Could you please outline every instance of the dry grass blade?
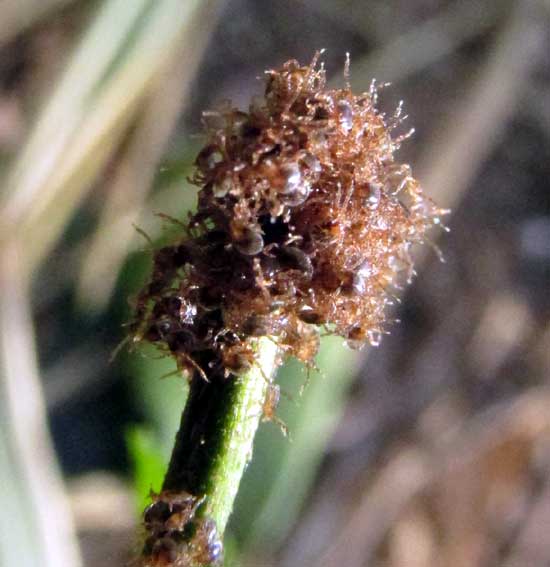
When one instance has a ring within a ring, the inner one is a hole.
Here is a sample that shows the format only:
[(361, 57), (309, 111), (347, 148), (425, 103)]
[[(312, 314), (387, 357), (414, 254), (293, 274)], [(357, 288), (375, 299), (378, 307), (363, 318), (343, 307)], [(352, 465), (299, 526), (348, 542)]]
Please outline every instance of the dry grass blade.
[(14, 166), (8, 181), (7, 200), (0, 211), (6, 233), (18, 230), (22, 239), (27, 269), (31, 270), (44, 258), (117, 144), (174, 49), (187, 29), (186, 25), (201, 3), (196, 0), (183, 4), (177, 0), (140, 0), (129, 4), (123, 0), (112, 0), (105, 4), (74, 55), (64, 76), (43, 112), (24, 150)]
[[(0, 417), (3, 423), (0, 442), (2, 478), (11, 485), (12, 490), (2, 490), (2, 508), (0, 549), (4, 555), (13, 549), (14, 557), (2, 564), (11, 565), (40, 565), (46, 567), (76, 567), (80, 564), (71, 516), (64, 494), (51, 442), (47, 433), (47, 423), (36, 363), (27, 283), (22, 275), (19, 251), (14, 241), (3, 247), (0, 257)], [(10, 541), (4, 541), (3, 536), (8, 536)]]

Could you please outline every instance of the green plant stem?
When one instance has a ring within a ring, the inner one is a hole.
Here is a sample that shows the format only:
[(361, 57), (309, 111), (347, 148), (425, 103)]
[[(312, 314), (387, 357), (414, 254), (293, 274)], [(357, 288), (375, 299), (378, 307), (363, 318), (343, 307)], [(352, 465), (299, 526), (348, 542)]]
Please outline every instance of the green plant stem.
[(257, 350), (257, 361), (246, 375), (225, 378), (222, 373), (209, 373), (207, 383), (197, 371), (191, 381), (189, 394), (163, 486), (164, 491), (187, 492), (194, 495), (205, 495), (205, 502), (199, 511), (199, 515), (213, 519), (221, 537), (228, 521), (244, 470), (251, 457), (254, 437), (262, 415), (262, 410), (268, 387), (268, 381), (276, 365), (277, 345), (267, 338), (258, 339)]

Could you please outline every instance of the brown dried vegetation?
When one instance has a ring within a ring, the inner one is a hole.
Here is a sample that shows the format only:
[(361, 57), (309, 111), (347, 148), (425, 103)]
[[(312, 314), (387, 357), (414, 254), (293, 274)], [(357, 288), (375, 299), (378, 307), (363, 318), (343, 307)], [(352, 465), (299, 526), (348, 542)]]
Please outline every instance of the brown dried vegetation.
[(392, 300), (387, 288), (403, 273), (408, 281), (413, 273), (410, 247), (423, 241), (428, 227), (439, 223), (442, 212), (424, 195), (409, 166), (397, 163), (393, 156), (405, 136), (392, 136), (392, 131), (401, 121), (401, 107), (389, 119), (376, 109), (378, 89), (374, 83), (369, 92), (355, 96), (349, 88), (327, 90), (324, 67), (317, 64), (318, 55), (308, 67), (291, 60), (278, 70), (268, 71), (264, 98), (253, 102), (247, 114), (229, 106), (203, 114), (208, 141), (196, 160), (195, 183), (201, 187), (197, 212), (191, 216), (181, 241), (156, 251), (152, 279), (139, 296), (133, 332), (136, 340), (144, 339), (171, 351), (182, 369), (201, 372), (222, 371), (225, 375), (245, 373), (254, 362), (253, 340), (266, 335), (276, 340), (283, 352), (310, 364), (318, 349), (318, 325), (345, 338), (350, 346), (359, 347), (366, 342), (377, 345), (384, 330), (385, 308)]

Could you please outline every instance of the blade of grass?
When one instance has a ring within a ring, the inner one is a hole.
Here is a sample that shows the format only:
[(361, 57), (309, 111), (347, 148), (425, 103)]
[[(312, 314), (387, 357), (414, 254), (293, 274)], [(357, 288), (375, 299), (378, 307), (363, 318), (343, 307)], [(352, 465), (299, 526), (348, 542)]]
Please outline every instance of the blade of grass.
[(7, 182), (8, 194), (0, 213), (4, 220), (4, 234), (18, 230), (22, 238), (27, 270), (32, 270), (44, 257), (58, 238), (66, 223), (109, 158), (142, 102), (169, 59), (173, 49), (184, 33), (188, 32), (192, 16), (203, 4), (196, 0), (182, 3), (178, 0), (139, 0), (129, 3), (122, 0), (113, 0), (105, 3), (72, 59), (64, 76), (43, 112), (23, 152), (15, 164)]
[(0, 552), (3, 565), (58, 567), (78, 567), (81, 563), (78, 552), (72, 518), (62, 485), (48, 430), (45, 408), (37, 369), (30, 309), (28, 284), (22, 272), (20, 251), (13, 240), (9, 245), (5, 245), (0, 252), (0, 415), (2, 422), (0, 441), (0, 457), (2, 508), (0, 519)]

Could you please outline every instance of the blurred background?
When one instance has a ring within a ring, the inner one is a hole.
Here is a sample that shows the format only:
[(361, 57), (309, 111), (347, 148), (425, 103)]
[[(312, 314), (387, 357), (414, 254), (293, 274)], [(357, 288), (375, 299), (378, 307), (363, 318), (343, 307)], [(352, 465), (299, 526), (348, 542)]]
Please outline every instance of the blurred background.
[(418, 255), (418, 276), (391, 315), (401, 320), (378, 348), (354, 352), (327, 338), (305, 394), (298, 395), (307, 373), (293, 361), (280, 370), (280, 382), (291, 399), (283, 399), (278, 413), (291, 429), (290, 443), (273, 423), (262, 424), (232, 520), (226, 546), (226, 565), (251, 567), (342, 566), (419, 567), (550, 566), (550, 3), (543, 0), (77, 0), (0, 0), (0, 565), (63, 567), (124, 565), (139, 547), (138, 517), (150, 490), (159, 488), (186, 394), (185, 379), (164, 376), (175, 368), (171, 362), (144, 350), (111, 356), (123, 337), (131, 313), (129, 300), (145, 280), (151, 265), (150, 244), (133, 228), (138, 225), (158, 245), (171, 239), (178, 228), (156, 216), (160, 211), (183, 219), (195, 203), (196, 189), (187, 182), (201, 138), (200, 112), (229, 99), (245, 109), (252, 95), (261, 93), (263, 71), (294, 57), (306, 64), (321, 47), (332, 84), (342, 86), (345, 52), (351, 52), (351, 82), (355, 91), (367, 90), (372, 78), (393, 83), (381, 95), (381, 107), (390, 113), (402, 98), (416, 134), (399, 152), (439, 206), (452, 208), (449, 233), (431, 234), (444, 258), (429, 247)]

